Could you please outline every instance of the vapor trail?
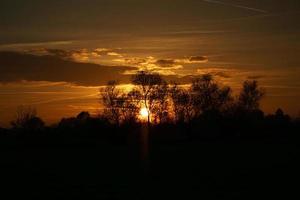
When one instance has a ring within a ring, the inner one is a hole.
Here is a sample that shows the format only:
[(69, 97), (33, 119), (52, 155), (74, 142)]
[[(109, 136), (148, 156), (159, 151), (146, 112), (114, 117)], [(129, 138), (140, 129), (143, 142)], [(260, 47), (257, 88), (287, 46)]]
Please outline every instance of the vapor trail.
[(203, 0), (204, 2), (218, 4), (222, 5), (235, 7), (238, 8), (249, 10), (261, 13), (268, 13), (268, 11), (260, 9), (249, 7), (244, 6), (240, 5), (239, 5), (228, 3), (223, 2), (215, 0)]

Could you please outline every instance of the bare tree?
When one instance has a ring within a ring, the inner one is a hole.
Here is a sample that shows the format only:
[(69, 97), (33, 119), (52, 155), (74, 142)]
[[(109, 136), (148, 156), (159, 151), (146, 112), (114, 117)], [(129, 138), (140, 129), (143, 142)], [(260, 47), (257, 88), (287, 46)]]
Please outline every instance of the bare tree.
[(126, 94), (126, 100), (123, 105), (123, 117), (125, 122), (128, 122), (137, 121), (137, 117), (140, 110), (141, 93), (137, 90), (133, 90)]
[(141, 96), (139, 92), (140, 91), (133, 90), (126, 94), (125, 93), (121, 95), (121, 96), (117, 98), (117, 105), (121, 112), (121, 118), (120, 118), (122, 122), (132, 122), (137, 121), (138, 111), (139, 113), (140, 108), (139, 101), (140, 103)]
[(104, 109), (104, 115), (113, 123), (119, 124), (120, 122), (121, 114), (120, 105), (120, 101), (119, 99), (121, 95), (121, 93), (117, 88), (117, 82), (115, 81), (109, 81), (104, 89), (105, 90), (100, 91), (101, 96), (102, 98), (102, 102), (105, 108)]
[(173, 105), (172, 106), (173, 109), (175, 122), (186, 122), (190, 121), (194, 113), (191, 95), (189, 91), (185, 89), (179, 87), (178, 84), (175, 83), (170, 89), (170, 96), (172, 100)]
[(149, 105), (150, 107), (149, 109), (153, 115), (154, 121), (156, 123), (160, 123), (168, 121), (169, 115), (169, 88), (168, 84), (164, 81), (162, 81), (161, 84), (157, 85), (153, 91), (150, 96), (150, 101)]
[(135, 84), (138, 88), (141, 94), (143, 106), (147, 109), (148, 115), (148, 124), (150, 124), (151, 118), (151, 113), (152, 103), (154, 103), (153, 99), (151, 99), (155, 96), (153, 95), (156, 91), (157, 90), (157, 86), (161, 84), (163, 80), (159, 74), (149, 72), (141, 71), (134, 75), (133, 74), (132, 80), (133, 84)]
[(17, 109), (16, 113), (15, 120), (11, 122), (11, 126), (12, 124), (13, 128), (20, 129), (36, 130), (41, 129), (44, 127), (44, 122), (37, 116), (37, 112), (36, 109), (30, 106), (19, 106)]
[(104, 116), (109, 119), (112, 123), (119, 124), (125, 122), (129, 122), (136, 121), (137, 119), (138, 113), (140, 109), (140, 102), (142, 98), (141, 93), (137, 90), (133, 90), (128, 93), (123, 92), (119, 89), (116, 87), (118, 86), (116, 81), (110, 81), (104, 89), (104, 90), (99, 91), (101, 92), (102, 101), (104, 108)]

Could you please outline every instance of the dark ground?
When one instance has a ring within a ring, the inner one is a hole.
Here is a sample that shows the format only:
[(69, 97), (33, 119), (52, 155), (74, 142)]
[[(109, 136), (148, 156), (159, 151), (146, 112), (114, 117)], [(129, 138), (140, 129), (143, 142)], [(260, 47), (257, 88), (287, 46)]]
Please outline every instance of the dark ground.
[(241, 139), (229, 140), (213, 140), (189, 139), (165, 140), (158, 137), (151, 140), (150, 151), (148, 162), (140, 160), (138, 142), (114, 142), (104, 141), (96, 137), (86, 137), (78, 136), (67, 142), (42, 136), (36, 137), (4, 136), (1, 141), (0, 160), (1, 199), (12, 199), (16, 197), (46, 199), (68, 198), (95, 199), (225, 199), (231, 199), (235, 197), (241, 199), (268, 198), (297, 199), (300, 179), (299, 163), (300, 149), (298, 144), (292, 140), (285, 141), (277, 140), (245, 140)]

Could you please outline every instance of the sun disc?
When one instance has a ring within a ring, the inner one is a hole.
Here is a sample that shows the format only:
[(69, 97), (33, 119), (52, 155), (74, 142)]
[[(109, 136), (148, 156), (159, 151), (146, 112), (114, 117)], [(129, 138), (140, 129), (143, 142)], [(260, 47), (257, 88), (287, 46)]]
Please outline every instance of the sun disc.
[(148, 117), (148, 112), (147, 108), (142, 108), (140, 111), (140, 113), (141, 117), (146, 118)]

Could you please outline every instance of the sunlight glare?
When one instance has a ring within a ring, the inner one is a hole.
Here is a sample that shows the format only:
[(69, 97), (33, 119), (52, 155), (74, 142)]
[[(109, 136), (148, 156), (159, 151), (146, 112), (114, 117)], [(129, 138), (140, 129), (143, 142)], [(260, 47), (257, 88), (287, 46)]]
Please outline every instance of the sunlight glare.
[(143, 107), (145, 108), (143, 108), (140, 110), (140, 114), (142, 118), (147, 118), (148, 116), (148, 112), (147, 108)]

